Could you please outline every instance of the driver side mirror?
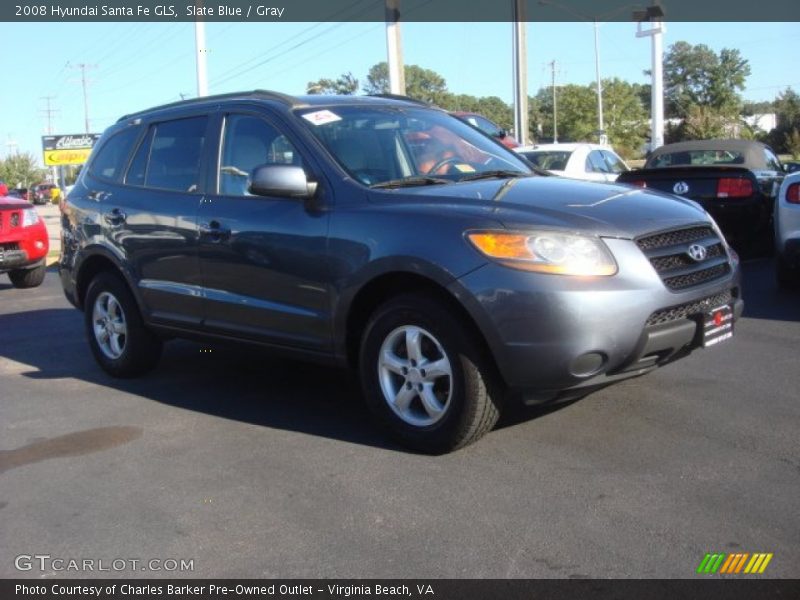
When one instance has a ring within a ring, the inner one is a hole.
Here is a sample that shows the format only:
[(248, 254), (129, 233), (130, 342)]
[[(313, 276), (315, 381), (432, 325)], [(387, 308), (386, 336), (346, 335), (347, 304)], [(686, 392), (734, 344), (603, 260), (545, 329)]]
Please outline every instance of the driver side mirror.
[(251, 182), (248, 189), (251, 194), (262, 196), (273, 196), (302, 199), (312, 198), (315, 194), (317, 189), (317, 182), (309, 180), (303, 168), (298, 166), (290, 165), (263, 165), (254, 169)]

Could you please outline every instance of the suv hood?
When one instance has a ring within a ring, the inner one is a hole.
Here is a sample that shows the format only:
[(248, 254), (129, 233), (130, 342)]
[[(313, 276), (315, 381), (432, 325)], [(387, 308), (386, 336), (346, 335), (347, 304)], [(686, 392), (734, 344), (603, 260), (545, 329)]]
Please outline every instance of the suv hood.
[(695, 202), (670, 195), (625, 185), (578, 181), (556, 177), (534, 177), (512, 179), (494, 179), (435, 186), (426, 186), (393, 190), (387, 192), (398, 196), (396, 200), (431, 203), (437, 211), (472, 208), (499, 222), (509, 229), (522, 229), (538, 226), (568, 228), (610, 237), (632, 238), (647, 233), (710, 220), (704, 210)]

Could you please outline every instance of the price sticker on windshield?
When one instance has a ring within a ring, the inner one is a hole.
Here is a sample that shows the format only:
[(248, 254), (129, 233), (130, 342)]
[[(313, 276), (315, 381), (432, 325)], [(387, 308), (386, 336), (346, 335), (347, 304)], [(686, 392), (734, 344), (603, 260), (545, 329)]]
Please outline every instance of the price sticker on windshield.
[(323, 125), (341, 120), (341, 117), (328, 110), (320, 110), (314, 112), (303, 114), (302, 117), (311, 123), (317, 126)]

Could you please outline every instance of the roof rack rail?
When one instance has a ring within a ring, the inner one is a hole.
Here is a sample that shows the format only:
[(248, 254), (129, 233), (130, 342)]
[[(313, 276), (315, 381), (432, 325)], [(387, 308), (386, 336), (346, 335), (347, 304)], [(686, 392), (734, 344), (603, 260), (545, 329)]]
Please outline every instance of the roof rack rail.
[(399, 100), (421, 105), (428, 106), (433, 106), (431, 103), (404, 95), (399, 94), (387, 93), (381, 93), (377, 94), (368, 94), (368, 96), (373, 97), (383, 98), (390, 99)]
[(236, 92), (193, 98), (174, 102), (156, 106), (132, 113), (120, 117), (117, 122), (121, 122), (132, 118), (142, 114), (157, 110), (161, 110), (169, 108), (222, 100), (240, 97), (241, 98), (251, 97), (275, 100), (280, 102), (290, 107), (296, 107), (305, 105), (299, 99), (290, 95), (267, 90), (256, 89), (256, 90), (241, 92)]

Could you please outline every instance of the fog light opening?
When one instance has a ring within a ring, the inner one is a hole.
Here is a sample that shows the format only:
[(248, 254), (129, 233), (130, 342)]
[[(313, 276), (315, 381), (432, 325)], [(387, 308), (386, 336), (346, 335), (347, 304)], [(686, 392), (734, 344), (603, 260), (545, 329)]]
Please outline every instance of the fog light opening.
[(570, 372), (577, 377), (584, 378), (592, 376), (600, 372), (607, 362), (607, 358), (605, 354), (600, 352), (590, 352), (582, 355), (573, 360), (570, 366)]

